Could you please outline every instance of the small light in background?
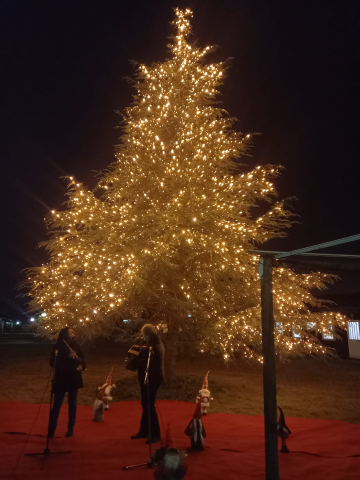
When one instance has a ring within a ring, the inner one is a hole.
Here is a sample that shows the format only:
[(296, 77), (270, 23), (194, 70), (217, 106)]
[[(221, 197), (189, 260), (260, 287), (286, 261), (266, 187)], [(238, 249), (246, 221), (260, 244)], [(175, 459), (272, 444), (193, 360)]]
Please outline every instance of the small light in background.
[(16, 324), (19, 325), (20, 325), (20, 321), (17, 321)]
[(33, 322), (35, 321), (35, 318), (31, 318), (30, 321)]
[(42, 317), (46, 317), (47, 315), (44, 311), (41, 315)]

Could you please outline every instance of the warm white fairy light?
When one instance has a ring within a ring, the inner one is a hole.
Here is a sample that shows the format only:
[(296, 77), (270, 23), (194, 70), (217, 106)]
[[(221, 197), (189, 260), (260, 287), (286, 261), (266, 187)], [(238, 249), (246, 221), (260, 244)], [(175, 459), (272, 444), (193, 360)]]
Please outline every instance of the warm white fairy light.
[[(204, 57), (212, 48), (201, 49), (188, 43), (192, 11), (176, 9), (174, 24), (177, 30), (170, 47), (171, 58), (161, 64), (139, 67), (136, 79), (137, 93), (134, 104), (125, 110), (123, 134), (116, 155), (117, 160), (101, 178), (95, 191), (90, 191), (70, 177), (68, 208), (61, 212), (53, 211), (49, 226), (54, 236), (44, 243), (51, 256), (48, 264), (30, 270), (29, 282), (32, 308), (48, 312), (38, 323), (52, 333), (69, 324), (86, 338), (111, 332), (119, 318), (137, 318), (145, 312), (155, 316), (151, 320), (166, 324), (173, 331), (184, 325), (215, 324), (201, 350), (211, 343), (223, 350), (226, 360), (238, 349), (248, 358), (256, 358), (261, 362), (260, 284), (257, 269), (258, 257), (246, 252), (272, 238), (284, 236), (284, 229), (290, 225), (289, 214), (278, 201), (261, 218), (254, 218), (252, 207), (264, 200), (269, 202), (277, 195), (271, 180), (278, 175), (279, 167), (259, 165), (251, 171), (238, 174), (238, 160), (247, 150), (252, 135), (244, 136), (233, 130), (234, 120), (213, 103), (226, 72), (225, 63), (205, 64)], [(322, 304), (310, 294), (310, 289), (323, 287), (331, 277), (319, 274), (297, 275), (285, 268), (274, 271), (274, 298), (275, 320), (282, 323), (282, 331), (275, 329), (276, 350), (279, 354), (324, 353), (324, 349), (307, 331), (308, 322), (313, 322), (315, 331), (326, 332), (329, 324), (344, 325), (344, 317), (332, 314), (311, 313), (308, 306)], [(302, 338), (293, 338), (290, 333), (294, 324)], [(99, 199), (98, 188), (105, 193)]]

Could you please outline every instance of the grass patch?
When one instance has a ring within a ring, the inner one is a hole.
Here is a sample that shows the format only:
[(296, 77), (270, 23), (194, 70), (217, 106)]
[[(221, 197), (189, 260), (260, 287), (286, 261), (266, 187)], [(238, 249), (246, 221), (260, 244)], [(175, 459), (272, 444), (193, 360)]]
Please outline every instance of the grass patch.
[[(159, 390), (157, 395), (157, 399), (162, 400), (172, 400), (190, 402), (194, 402), (202, 386), (203, 381), (203, 377), (192, 375), (181, 375), (167, 380), (166, 384), (162, 385)], [(116, 389), (112, 391), (112, 394), (114, 401), (132, 400), (140, 400), (140, 390), (137, 377), (120, 379), (116, 384)], [(224, 391), (223, 387), (219, 382), (212, 380), (211, 383), (211, 395), (217, 397)]]
[[(284, 410), (286, 417), (295, 417), (333, 419), (360, 424), (360, 360), (349, 360), (304, 358), (277, 365), (277, 393), (278, 403)], [(261, 366), (242, 363), (227, 365), (220, 359), (208, 356), (200, 357), (195, 360), (185, 356), (179, 358), (176, 370), (179, 376), (159, 390), (159, 398), (189, 401), (193, 404), (207, 372), (210, 368), (209, 385), (214, 400), (211, 404), (211, 413), (225, 413), (249, 415), (263, 415), (263, 382)], [(0, 344), (0, 402), (19, 402), (39, 404), (50, 375), (49, 359), (52, 346), (40, 343), (22, 345)], [(93, 406), (99, 388), (103, 383), (114, 364), (114, 381), (124, 379), (112, 393), (116, 400), (140, 400), (140, 392), (136, 374), (125, 369), (124, 362), (127, 351), (116, 346), (107, 345), (106, 348), (92, 348), (85, 345), (84, 351), (88, 366), (87, 371), (83, 374), (84, 388), (79, 390), (78, 405)], [(48, 390), (43, 401), (48, 402)]]

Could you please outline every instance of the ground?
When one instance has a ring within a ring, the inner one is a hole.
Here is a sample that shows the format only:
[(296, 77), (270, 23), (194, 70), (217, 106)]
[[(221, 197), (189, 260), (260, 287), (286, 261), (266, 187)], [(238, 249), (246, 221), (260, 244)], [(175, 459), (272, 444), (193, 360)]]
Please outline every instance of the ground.
[[(287, 416), (326, 419), (336, 419), (360, 424), (360, 361), (352, 360), (306, 358), (293, 360), (277, 366), (277, 399)], [(260, 365), (250, 365), (241, 362), (235, 365), (226, 366), (221, 360), (209, 357), (179, 359), (176, 372), (182, 375), (197, 375), (201, 377), (210, 369), (209, 382), (210, 391), (212, 381), (222, 388), (211, 405), (211, 412), (218, 412), (255, 415), (263, 415), (262, 369)], [(51, 347), (47, 344), (11, 345), (2, 344), (0, 350), (0, 401), (16, 401), (30, 403), (40, 403), (51, 371), (48, 363)], [(135, 375), (123, 368), (126, 350), (107, 345), (99, 348), (88, 347), (84, 349), (89, 369), (83, 374), (85, 388), (79, 392), (78, 403), (84, 405), (92, 405), (97, 391), (97, 387), (103, 384), (113, 364), (114, 366), (114, 380)], [(46, 404), (49, 400), (49, 389), (43, 398)]]

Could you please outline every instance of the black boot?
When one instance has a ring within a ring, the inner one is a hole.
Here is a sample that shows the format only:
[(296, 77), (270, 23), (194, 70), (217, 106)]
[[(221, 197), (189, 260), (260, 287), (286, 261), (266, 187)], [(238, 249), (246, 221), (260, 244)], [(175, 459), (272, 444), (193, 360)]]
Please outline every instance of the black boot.
[(48, 434), (47, 436), (49, 439), (53, 439), (54, 438), (55, 430), (56, 429), (50, 428), (48, 430)]
[(139, 431), (138, 433), (132, 436), (131, 435), (131, 439), (139, 439), (148, 438), (148, 435), (147, 434), (143, 434), (143, 433)]
[(73, 427), (68, 427), (68, 429), (65, 435), (65, 437), (72, 437), (73, 435)]

